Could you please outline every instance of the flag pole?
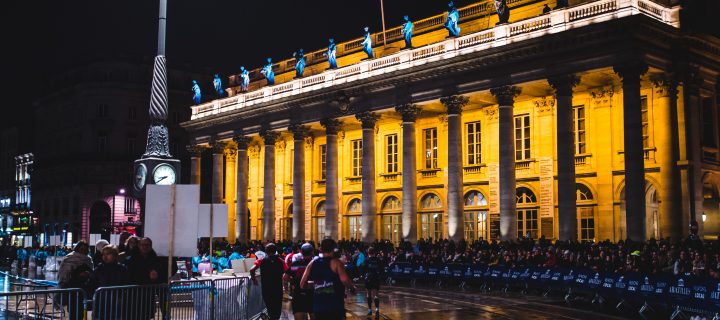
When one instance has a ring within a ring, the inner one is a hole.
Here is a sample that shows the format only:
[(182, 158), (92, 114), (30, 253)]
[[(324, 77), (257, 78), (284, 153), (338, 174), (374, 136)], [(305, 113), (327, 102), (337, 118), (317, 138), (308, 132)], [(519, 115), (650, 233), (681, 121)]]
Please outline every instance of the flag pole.
[(383, 45), (386, 46), (387, 46), (386, 39), (386, 29), (385, 25), (384, 8), (384, 4), (383, 0), (380, 0), (381, 8), (382, 29), (383, 37)]

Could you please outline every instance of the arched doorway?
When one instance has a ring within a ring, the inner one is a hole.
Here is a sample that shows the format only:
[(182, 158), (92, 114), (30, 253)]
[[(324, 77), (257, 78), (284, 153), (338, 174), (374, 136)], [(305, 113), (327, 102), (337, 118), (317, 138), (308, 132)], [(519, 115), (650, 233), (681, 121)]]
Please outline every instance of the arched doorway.
[(103, 239), (109, 239), (112, 228), (111, 213), (111, 209), (109, 205), (104, 201), (97, 201), (91, 206), (90, 215), (90, 234), (101, 234)]
[(362, 222), (362, 213), (361, 200), (357, 198), (350, 200), (347, 209), (346, 217), (347, 233), (347, 238), (352, 239), (361, 240), (362, 238), (361, 226)]
[(325, 201), (323, 200), (317, 204), (314, 216), (313, 217), (313, 225), (312, 240), (318, 243), (325, 238), (326, 234), (325, 233), (325, 213), (326, 215)]
[(398, 198), (394, 196), (388, 196), (383, 202), (381, 208), (381, 240), (389, 240), (396, 245), (400, 243), (401, 233), (402, 233), (401, 220), (402, 204)]
[(703, 230), (705, 239), (712, 240), (716, 240), (720, 234), (720, 199), (718, 187), (710, 183), (705, 183), (703, 190), (703, 197), (704, 199), (703, 204), (704, 210), (702, 218), (704, 228)]
[[(646, 238), (652, 238), (657, 239), (660, 237), (659, 232), (659, 202), (662, 200), (658, 198), (657, 190), (652, 183), (645, 181), (646, 188), (645, 199), (646, 211), (645, 222)], [(627, 236), (625, 189), (624, 186), (621, 192), (621, 211), (620, 234), (621, 239), (628, 237)]]
[(279, 238), (283, 240), (292, 240), (293, 216), (292, 209), (293, 211), (293, 204), (290, 204), (287, 209), (284, 216), (280, 221), (280, 233)]
[(537, 239), (539, 235), (538, 228), (538, 210), (537, 199), (534, 193), (529, 188), (523, 187), (516, 188), (516, 204), (517, 208), (516, 210), (517, 214), (518, 238), (525, 237)]
[[(488, 222), (489, 218), (488, 213), (488, 205), (485, 195), (475, 189), (465, 194), (464, 213), (464, 236), (465, 240), (470, 241), (478, 240), (481, 238), (485, 240), (489, 239), (488, 230)], [(499, 217), (497, 217), (498, 224), (497, 225), (498, 230), (495, 234), (499, 236)]]
[(431, 238), (435, 240), (443, 238), (443, 209), (441, 200), (439, 196), (433, 193), (425, 194), (421, 199), (419, 208), (420, 230), (420, 238), (427, 239)]

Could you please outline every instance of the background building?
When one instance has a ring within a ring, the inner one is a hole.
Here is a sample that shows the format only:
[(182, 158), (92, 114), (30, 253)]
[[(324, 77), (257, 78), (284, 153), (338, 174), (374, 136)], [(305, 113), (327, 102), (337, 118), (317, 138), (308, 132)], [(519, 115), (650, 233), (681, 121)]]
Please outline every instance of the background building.
[[(124, 230), (132, 232), (140, 225), (140, 202), (131, 195), (132, 162), (145, 151), (152, 66), (150, 61), (111, 60), (94, 62), (71, 70), (51, 80), (49, 92), (34, 103), (33, 112), (35, 124), (33, 153), (35, 157), (33, 180), (33, 194), (34, 210), (39, 219), (39, 231), (50, 235), (72, 233), (74, 242), (93, 233), (107, 234)], [(191, 79), (197, 79), (199, 83), (210, 85), (209, 77), (170, 69), (168, 75), (170, 152), (180, 159), (187, 159), (186, 144), (187, 139), (179, 123), (190, 118), (187, 102), (191, 100)]]
[[(583, 1), (567, 8), (558, 8), (543, 15), (544, 1), (510, 1), (510, 24), (499, 24), (490, 0), (460, 8), (460, 38), (447, 38), (443, 15), (415, 21), (414, 50), (404, 50), (398, 27), (387, 30), (388, 46), (375, 46), (375, 59), (366, 60), (357, 39), (338, 44), (338, 70), (329, 70), (321, 49), (309, 54), (304, 78), (293, 80), (292, 59), (275, 64), (276, 86), (265, 86), (265, 80), (256, 76), (247, 94), (231, 87), (232, 97), (193, 107), (192, 120), (183, 124), (192, 138), (191, 182), (201, 184), (211, 201), (229, 203), (231, 239), (319, 239), (326, 236), (367, 241), (433, 238), (506, 240), (521, 236), (588, 240), (687, 237), (692, 221), (699, 223), (699, 234), (711, 238), (720, 234), (720, 153), (718, 149), (718, 76), (720, 72), (720, 39), (680, 28), (681, 9), (677, 4), (621, 0)], [(382, 34), (373, 34), (373, 44), (382, 43)]]

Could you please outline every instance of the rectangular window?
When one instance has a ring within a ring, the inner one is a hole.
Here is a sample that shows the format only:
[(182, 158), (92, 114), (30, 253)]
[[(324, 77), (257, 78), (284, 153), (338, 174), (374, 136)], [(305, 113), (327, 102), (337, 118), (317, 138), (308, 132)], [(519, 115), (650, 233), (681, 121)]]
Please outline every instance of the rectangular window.
[(467, 134), (467, 165), (477, 165), (481, 164), (481, 131), (480, 122), (471, 122), (466, 124)]
[(641, 100), (642, 134), (643, 148), (650, 148), (649, 127), (649, 122), (648, 105), (647, 96), (641, 96)]
[(702, 118), (703, 125), (702, 129), (703, 139), (702, 143), (704, 147), (713, 148), (717, 148), (718, 144), (718, 134), (717, 123), (718, 119), (715, 113), (714, 107), (713, 103), (711, 99), (703, 99), (703, 120)]
[(108, 105), (106, 104), (98, 104), (96, 110), (96, 116), (99, 118), (104, 118), (108, 116)]
[(515, 117), (515, 146), (516, 160), (525, 160), (530, 159), (530, 115), (521, 115)]
[(327, 152), (326, 145), (321, 145), (319, 146), (320, 158), (320, 179), (325, 181), (326, 177), (326, 170)]
[(347, 216), (348, 222), (348, 239), (350, 239), (361, 240), (362, 238), (361, 226), (362, 222), (362, 217), (360, 216), (349, 216), (348, 218)]
[(425, 169), (433, 169), (437, 168), (437, 155), (438, 151), (437, 144), (437, 128), (424, 129), (423, 131), (425, 151)]
[(315, 217), (315, 230), (314, 239), (312, 239), (318, 243), (324, 239), (325, 237), (325, 217)]
[(397, 214), (393, 215), (382, 215), (382, 240), (389, 240), (396, 245), (399, 244), (401, 236), (401, 215)]
[(394, 173), (398, 171), (398, 134), (391, 134), (386, 136), (386, 167), (387, 173)]
[(595, 233), (593, 207), (578, 207), (578, 212), (580, 231), (580, 241), (595, 241)]
[(574, 107), (573, 112), (573, 130), (574, 134), (575, 154), (586, 154), (586, 144), (585, 121), (585, 114), (584, 105)]
[(362, 140), (352, 140), (352, 176), (357, 177), (362, 176)]
[(96, 143), (98, 153), (104, 153), (106, 149), (107, 141), (107, 136), (104, 134), (99, 134), (97, 137), (97, 145)]
[(465, 239), (469, 241), (480, 240), (478, 239), (482, 238), (487, 241), (487, 221), (488, 211), (474, 211), (470, 212), (465, 212), (464, 216), (465, 232)]
[(538, 239), (538, 216), (537, 209), (523, 209), (521, 210), (517, 210), (517, 214), (518, 220), (517, 219), (518, 229), (518, 237), (524, 237), (528, 236), (533, 239)]
[(420, 234), (423, 239), (430, 239), (428, 238), (437, 239), (442, 239), (442, 232), (443, 228), (442, 221), (442, 213), (419, 213), (421, 219), (420, 226)]

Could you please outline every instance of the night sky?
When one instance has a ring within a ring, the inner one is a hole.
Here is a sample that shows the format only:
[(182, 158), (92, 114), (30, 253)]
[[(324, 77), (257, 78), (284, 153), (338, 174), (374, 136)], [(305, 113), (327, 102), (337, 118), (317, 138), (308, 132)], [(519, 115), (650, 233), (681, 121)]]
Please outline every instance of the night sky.
[[(325, 47), (330, 36), (341, 42), (362, 36), (362, 27), (368, 25), (372, 32), (381, 31), (380, 0), (347, 1), (313, 0), (300, 1), (294, 0), (258, 1), (236, 0), (168, 0), (167, 58), (169, 66), (193, 70), (212, 70), (224, 76), (236, 72), (241, 64), (250, 69), (260, 66), (266, 57), (272, 57), (275, 62), (290, 57), (298, 48), (303, 48), (306, 52)], [(42, 95), (47, 77), (101, 58), (125, 57), (141, 59), (154, 57), (157, 45), (157, 30), (158, 0), (123, 0), (119, 1), (99, 0), (12, 0), (3, 2), (4, 7), (0, 12), (0, 24), (3, 35), (3, 49), (2, 87), (6, 97), (3, 106), (6, 115), (0, 120), (0, 124), (16, 124), (27, 120), (23, 115), (33, 101)], [(401, 25), (402, 16), (407, 13), (413, 21), (444, 12), (448, 2), (444, 0), (385, 0), (386, 28)], [(454, 1), (459, 8), (475, 1), (470, 0)]]
[[(236, 72), (241, 64), (250, 69), (259, 67), (267, 56), (276, 61), (290, 57), (295, 50), (303, 48), (306, 52), (326, 47), (328, 37), (334, 37), (338, 43), (362, 36), (362, 26), (368, 25), (372, 32), (381, 31), (380, 0), (274, 0), (255, 1), (241, 0), (168, 0), (168, 23), (167, 54), (168, 65), (193, 70), (211, 70), (226, 75)], [(156, 51), (158, 0), (4, 0), (0, 12), (0, 25), (3, 36), (2, 83), (4, 116), (0, 117), (0, 125), (23, 123), (26, 119), (23, 115), (34, 100), (41, 96), (47, 77), (101, 58), (126, 57), (150, 60)], [(445, 12), (447, 0), (385, 0), (385, 16), (388, 29), (399, 25), (404, 14), (415, 20)], [(717, 14), (717, 10), (705, 6), (717, 7), (717, 0), (688, 0), (694, 4), (703, 3), (697, 11), (709, 15)], [(717, 19), (692, 19), (702, 28), (714, 25), (715, 33), (718, 28)], [(456, 0), (456, 6), (461, 7), (474, 2), (474, 0)]]

